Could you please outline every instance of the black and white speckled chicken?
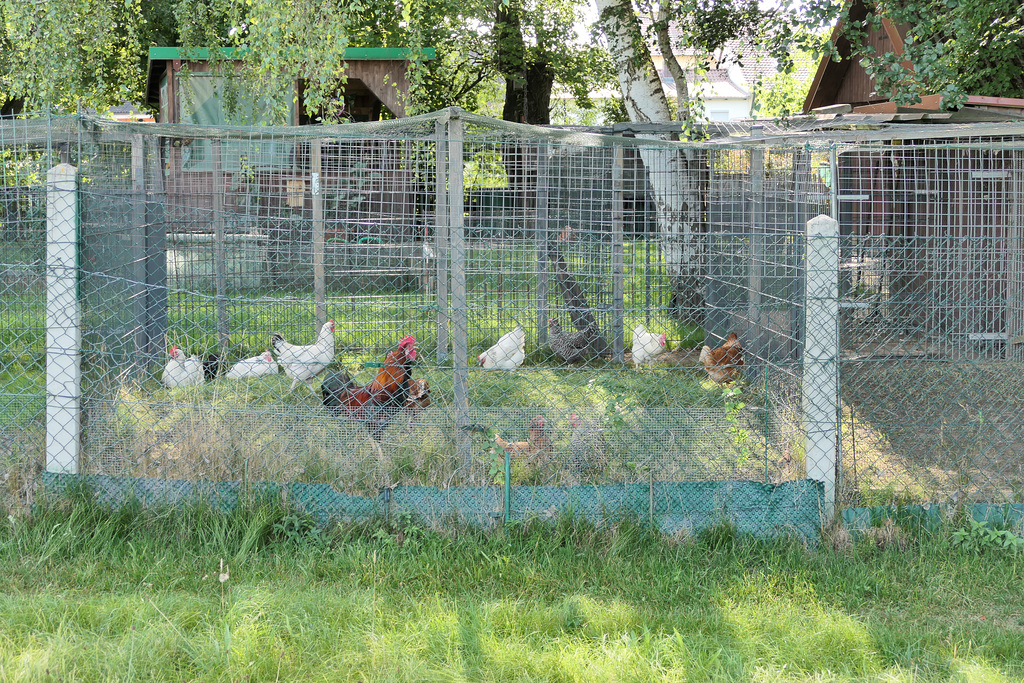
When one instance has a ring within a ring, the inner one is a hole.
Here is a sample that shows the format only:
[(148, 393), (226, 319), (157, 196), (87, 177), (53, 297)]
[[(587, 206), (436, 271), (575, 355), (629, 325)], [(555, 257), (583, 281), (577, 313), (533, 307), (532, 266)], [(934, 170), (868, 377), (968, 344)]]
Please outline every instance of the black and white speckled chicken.
[(607, 348), (607, 343), (596, 327), (565, 333), (557, 319), (551, 318), (548, 322), (548, 344), (554, 354), (566, 362), (574, 362), (580, 360), (586, 360), (605, 352)]
[(569, 449), (569, 464), (571, 472), (574, 478), (580, 481), (592, 479), (601, 473), (607, 465), (608, 459), (608, 446), (603, 434), (603, 426), (596, 421), (583, 419), (575, 413), (571, 413), (569, 423), (571, 429)]

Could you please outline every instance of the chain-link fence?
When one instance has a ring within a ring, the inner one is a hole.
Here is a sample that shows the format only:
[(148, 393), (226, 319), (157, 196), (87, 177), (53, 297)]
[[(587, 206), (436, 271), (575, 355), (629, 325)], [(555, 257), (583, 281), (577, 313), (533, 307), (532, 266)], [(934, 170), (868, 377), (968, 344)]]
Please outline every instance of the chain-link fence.
[(0, 468), (8, 507), (31, 504), (42, 491), (84, 475), (112, 500), (172, 501), (201, 496), (229, 505), (243, 492), (274, 491), (325, 520), (411, 512), (433, 521), (455, 516), (478, 523), (569, 513), (598, 520), (625, 514), (652, 520), (668, 533), (686, 533), (725, 517), (756, 533), (813, 529), (832, 506), (951, 500), (1020, 503), (1024, 406), (1021, 399), (1024, 127), (977, 139), (909, 139), (725, 138), (698, 144), (544, 129), (499, 122), (453, 110), (399, 121), (331, 127), (231, 129), (40, 118), (0, 121), (0, 231), (0, 316)]

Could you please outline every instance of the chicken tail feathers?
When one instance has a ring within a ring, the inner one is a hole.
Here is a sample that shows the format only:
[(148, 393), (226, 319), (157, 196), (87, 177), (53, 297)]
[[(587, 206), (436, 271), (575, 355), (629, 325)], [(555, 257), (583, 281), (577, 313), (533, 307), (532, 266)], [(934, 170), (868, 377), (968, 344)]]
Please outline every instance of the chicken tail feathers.
[(342, 397), (355, 385), (348, 373), (344, 371), (337, 371), (329, 374), (323, 381), (321, 385), (322, 403), (327, 409), (329, 414), (335, 417), (341, 416), (343, 405)]
[(276, 352), (280, 353), (280, 347), (285, 341), (283, 335), (279, 332), (273, 332), (271, 336), (271, 342), (272, 346)]
[(213, 381), (218, 375), (220, 371), (220, 357), (216, 354), (210, 354), (203, 359), (202, 363), (204, 374), (205, 381)]

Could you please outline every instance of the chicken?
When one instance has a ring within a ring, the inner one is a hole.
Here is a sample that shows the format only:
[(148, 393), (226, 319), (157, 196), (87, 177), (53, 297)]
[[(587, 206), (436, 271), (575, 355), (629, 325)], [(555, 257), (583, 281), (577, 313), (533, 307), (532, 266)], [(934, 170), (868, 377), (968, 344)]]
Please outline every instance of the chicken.
[(702, 348), (699, 358), (713, 381), (724, 384), (734, 381), (737, 377), (740, 368), (744, 363), (741, 344), (735, 332), (732, 332), (719, 348), (712, 349), (706, 345)]
[(292, 378), (291, 391), (301, 382), (306, 384), (312, 392), (316, 393), (312, 385), (314, 379), (323, 372), (334, 359), (334, 337), (335, 323), (331, 319), (322, 326), (315, 344), (302, 346), (289, 344), (279, 332), (272, 333), (272, 345), (277, 354), (277, 360), (287, 376)]
[(584, 420), (575, 413), (571, 413), (569, 423), (571, 429), (569, 451), (569, 465), (574, 478), (581, 481), (599, 474), (607, 464), (607, 443), (603, 435), (601, 425), (594, 421)]
[(170, 359), (165, 366), (161, 378), (163, 384), (171, 388), (200, 384), (204, 383), (204, 366), (202, 361), (195, 355), (187, 357), (184, 351), (176, 346), (171, 346), (169, 351)]
[(501, 336), (495, 344), (477, 357), (479, 364), (486, 370), (514, 370), (522, 364), (525, 358), (525, 332), (522, 326), (517, 326), (515, 329)]
[(547, 421), (542, 415), (536, 415), (529, 424), (527, 442), (508, 442), (499, 435), (494, 436), (495, 443), (499, 448), (509, 451), (512, 457), (520, 457), (528, 464), (538, 466), (546, 465), (550, 460), (552, 451), (552, 443), (546, 432)]
[(414, 419), (418, 414), (431, 405), (430, 388), (428, 381), (422, 377), (418, 379), (410, 379), (409, 383), (408, 396), (405, 402), (404, 409)]
[(202, 361), (204, 377), (205, 381), (213, 381), (218, 376), (220, 369), (220, 357), (216, 354), (208, 354)]
[(387, 353), (384, 365), (368, 385), (356, 386), (347, 372), (341, 371), (331, 373), (326, 376), (321, 385), (322, 402), (332, 416), (343, 416), (363, 423), (374, 441), (380, 441), (385, 429), (399, 412), (403, 410), (409, 397), (410, 381), (410, 366), (417, 356), (414, 336), (408, 336), (400, 341), (397, 348)]
[(632, 354), (632, 360), (635, 366), (639, 367), (643, 363), (651, 359), (666, 350), (666, 335), (662, 334), (658, 335), (648, 332), (642, 324), (638, 324), (633, 331)]
[(278, 373), (280, 369), (269, 350), (266, 350), (263, 354), (250, 358), (239, 361), (232, 366), (226, 374), (225, 377), (229, 379), (240, 379), (250, 377), (258, 377)]
[(552, 317), (548, 322), (549, 331), (548, 336), (548, 344), (554, 354), (565, 361), (570, 362), (588, 359), (601, 353), (607, 348), (607, 343), (596, 328), (580, 330), (570, 333), (563, 333), (560, 323)]

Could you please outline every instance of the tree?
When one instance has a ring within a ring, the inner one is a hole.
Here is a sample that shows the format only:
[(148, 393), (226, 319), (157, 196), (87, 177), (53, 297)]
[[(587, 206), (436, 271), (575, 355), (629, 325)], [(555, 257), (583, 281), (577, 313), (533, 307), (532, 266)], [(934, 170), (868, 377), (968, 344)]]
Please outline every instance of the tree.
[[(787, 70), (782, 70), (764, 77), (755, 83), (753, 108), (758, 117), (783, 118), (801, 114), (817, 63), (812, 52), (805, 50), (797, 50), (793, 58), (793, 66)], [(802, 78), (799, 73), (803, 72)]]
[(23, 102), (26, 108), (50, 107), (55, 112), (72, 112), (83, 106), (103, 110), (110, 106), (132, 100), (141, 91), (144, 80), (139, 57), (141, 50), (139, 31), (141, 13), (140, 0), (96, 0), (89, 2), (26, 2), (22, 0), (0, 0), (0, 106), (13, 102)]
[[(923, 95), (942, 94), (944, 108), (959, 109), (969, 95), (1024, 97), (1024, 5), (1017, 0), (976, 0), (972, 2), (956, 2), (952, 0), (867, 0), (863, 3), (847, 3), (837, 15), (844, 27), (842, 37), (850, 42), (853, 55), (863, 55), (861, 63), (873, 79), (877, 91), (901, 106), (918, 103)], [(905, 33), (902, 51), (876, 52), (867, 42), (869, 28), (881, 29), (884, 22), (890, 22)], [(832, 22), (837, 18), (836, 7), (827, 0), (818, 0), (805, 6), (806, 20), (811, 24)], [(836, 45), (828, 45), (834, 59), (840, 58)]]
[[(642, 4), (635, 7), (630, 0), (598, 0), (599, 20), (613, 56), (626, 109), (632, 122), (666, 122), (672, 120), (671, 110), (650, 53), (649, 40), (652, 33), (679, 88), (678, 117), (685, 125), (694, 122), (694, 108), (686, 89), (686, 75), (674, 56), (678, 50), (689, 50), (698, 56), (698, 64), (727, 41), (741, 36), (768, 35), (770, 13), (761, 12), (753, 1), (733, 0), (705, 3), (700, 0), (665, 0), (658, 6)], [(701, 279), (701, 197), (699, 182), (701, 159), (695, 151), (652, 146), (640, 150), (655, 200), (662, 250), (673, 293), (669, 309), (675, 317), (700, 323), (704, 304)], [(670, 40), (670, 29), (674, 26), (681, 37), (675, 44)], [(644, 13), (643, 24), (638, 13)]]
[[(597, 0), (601, 27), (608, 41), (618, 74), (620, 88), (630, 120), (638, 122), (666, 122), (672, 120), (672, 113), (651, 57), (649, 44), (656, 41), (678, 88), (677, 118), (684, 123), (683, 130), (690, 130), (703, 108), (688, 95), (686, 74), (674, 55), (685, 51), (695, 56), (697, 73), (707, 71), (715, 52), (734, 38), (757, 43), (759, 48), (777, 58), (784, 67), (789, 65), (789, 48), (796, 36), (786, 10), (761, 10), (755, 0), (662, 0), (656, 6), (647, 0)], [(704, 304), (701, 279), (701, 197), (699, 180), (702, 161), (695, 151), (652, 146), (640, 150), (655, 200), (662, 250), (672, 289), (670, 311), (675, 317), (700, 323)]]
[(545, 0), (541, 3), (518, 0), (502, 0), (497, 3), (493, 29), (495, 64), (505, 83), (505, 96), (502, 116), (503, 120), (544, 125), (550, 123), (550, 100), (556, 81), (568, 86), (577, 101), (589, 105), (589, 90), (611, 77), (610, 62), (606, 53), (595, 46), (583, 44), (576, 35), (576, 27), (582, 20), (582, 8), (585, 3), (580, 0)]

